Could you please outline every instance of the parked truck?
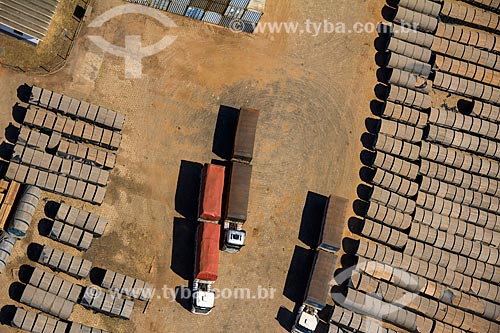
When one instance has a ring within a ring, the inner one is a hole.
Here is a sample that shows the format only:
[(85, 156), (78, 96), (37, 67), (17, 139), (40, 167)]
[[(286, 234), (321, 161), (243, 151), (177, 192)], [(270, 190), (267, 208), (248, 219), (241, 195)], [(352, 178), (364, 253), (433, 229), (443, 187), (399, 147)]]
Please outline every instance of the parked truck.
[(232, 161), (235, 161), (245, 163), (251, 163), (253, 156), (255, 139), (257, 126), (259, 115), (259, 111), (248, 108), (241, 108), (239, 113), (235, 137), (232, 157)]
[(215, 293), (212, 289), (212, 285), (218, 278), (219, 251), (220, 231), (220, 225), (212, 223), (199, 223), (196, 235), (196, 255), (192, 296), (192, 306), (191, 313), (208, 315), (214, 307), (215, 299)]
[(324, 215), (318, 247), (320, 249), (331, 252), (338, 252), (341, 246), (343, 231), (345, 226), (348, 206), (349, 201), (344, 198), (336, 196), (330, 196), (328, 199)]
[(209, 222), (218, 224), (221, 219), (222, 201), (224, 187), (225, 167), (223, 166), (212, 164), (205, 164), (201, 176), (201, 184), (199, 197), (198, 214), (198, 222)]
[(226, 204), (224, 223), (224, 227), (223, 250), (230, 253), (236, 253), (240, 251), (245, 244), (246, 237), (246, 233), (243, 229), (243, 226), (247, 219), (248, 203), (250, 186), (252, 171), (252, 165), (235, 162), (232, 164), (228, 187), (228, 196)]
[(308, 285), (303, 303), (298, 312), (295, 323), (291, 331), (293, 333), (313, 333), (316, 329), (320, 320), (318, 314), (326, 305), (329, 297), (334, 276), (334, 272), (337, 261), (337, 256), (334, 252), (329, 252), (319, 249), (316, 254), (313, 266), (310, 275)]

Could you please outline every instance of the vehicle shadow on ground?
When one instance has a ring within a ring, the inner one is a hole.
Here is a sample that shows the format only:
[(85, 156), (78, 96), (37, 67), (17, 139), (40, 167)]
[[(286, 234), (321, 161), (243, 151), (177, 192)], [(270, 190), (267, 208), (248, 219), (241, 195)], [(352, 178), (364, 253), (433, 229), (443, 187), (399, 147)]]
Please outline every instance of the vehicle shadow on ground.
[(221, 105), (219, 111), (213, 141), (213, 145), (212, 152), (222, 159), (229, 160), (231, 159), (231, 157), (234, 145), (234, 141), (239, 114), (239, 109), (227, 106)]
[(202, 164), (194, 162), (182, 160), (180, 167), (175, 197), (175, 207), (176, 211), (190, 221), (197, 221), (198, 204), (198, 200), (200, 188), (201, 173), (203, 168)]
[(293, 312), (283, 307), (280, 308), (277, 314), (276, 318), (282, 327), (288, 330), (290, 330), (294, 322), (297, 313), (303, 301), (314, 259), (314, 250), (303, 248), (305, 247), (296, 246), (292, 257), (287, 276), (283, 292), (283, 295), (295, 304)]
[(175, 289), (175, 298), (176, 302), (180, 304), (182, 307), (188, 311), (191, 311), (192, 300), (191, 297), (192, 290), (192, 286), (177, 286)]
[(289, 310), (285, 307), (281, 305), (276, 316), (276, 319), (279, 323), (286, 331), (290, 331), (294, 323), (295, 318), (294, 317), (294, 313)]
[(171, 270), (183, 279), (192, 281), (194, 272), (195, 252), (195, 239), (197, 224), (197, 222), (179, 218), (174, 218), (173, 229), (173, 238), (171, 258)]
[(309, 191), (307, 195), (302, 215), (299, 236), (299, 240), (309, 247), (312, 248), (316, 248), (318, 244), (322, 225), (326, 207), (328, 201), (328, 197)]

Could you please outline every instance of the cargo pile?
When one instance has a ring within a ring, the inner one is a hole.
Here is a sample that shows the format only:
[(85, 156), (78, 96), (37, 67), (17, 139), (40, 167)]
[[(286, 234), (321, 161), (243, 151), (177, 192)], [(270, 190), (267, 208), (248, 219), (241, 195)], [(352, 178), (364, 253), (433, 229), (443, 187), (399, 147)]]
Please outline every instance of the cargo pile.
[(121, 114), (111, 110), (66, 96), (48, 90), (33, 86), (29, 102), (32, 106), (28, 107), (23, 122), (6, 175), (7, 179), (30, 185), (34, 185), (44, 190), (99, 205), (103, 203), (109, 178), (109, 173), (116, 163), (116, 151), (120, 145), (125, 117)]
[[(125, 275), (94, 267), (92, 262), (48, 245), (44, 245), (37, 259), (38, 263), (56, 272), (61, 272), (79, 280), (87, 279), (93, 270), (104, 271), (101, 281), (91, 277), (92, 282), (102, 287), (103, 289), (73, 283), (60, 276), (47, 271), (38, 267), (24, 266), (29, 272), (19, 276), (23, 283), (19, 302), (58, 318), (53, 320), (55, 327), (83, 327), (81, 332), (105, 332), (100, 330), (75, 323), (67, 322), (74, 308), (74, 304), (79, 304), (95, 312), (99, 312), (115, 318), (130, 319), (134, 306), (134, 300), (149, 301), (153, 294), (153, 288), (149, 283)], [(99, 237), (103, 234), (108, 223), (107, 219), (74, 207), (62, 202), (58, 208), (48, 237), (63, 244), (74, 247), (82, 251), (87, 250), (94, 237)], [(36, 324), (37, 320), (45, 321), (47, 317), (40, 315), (35, 317), (24, 309), (18, 308), (11, 325), (31, 332), (38, 332)], [(0, 242), (0, 251), (4, 248), (3, 244), (12, 244), (7, 250), (12, 248), (14, 243), (10, 242), (10, 238), (3, 238)], [(22, 225), (22, 232), (17, 231), (17, 235), (25, 235), (29, 224)], [(28, 187), (27, 193), (31, 189), (35, 189), (41, 192), (37, 187)], [(11, 230), (15, 225), (11, 224)]]
[(265, 0), (126, 0), (129, 2), (143, 5), (169, 12), (223, 27), (239, 32), (253, 33), (264, 12), (265, 6)]
[[(34, 86), (31, 91), (28, 108), (6, 174), (11, 183), (4, 181), (0, 184), (2, 203), (0, 210), (3, 232), (0, 238), (0, 266), (3, 270), (17, 240), (26, 237), (44, 190), (99, 205), (103, 202), (110, 173), (116, 162), (116, 153), (121, 141), (125, 118), (121, 113)], [(134, 308), (134, 300), (149, 301), (153, 294), (153, 288), (149, 283), (121, 274), (94, 267), (92, 262), (63, 250), (44, 244), (37, 255), (34, 249), (29, 257), (37, 263), (61, 274), (56, 275), (39, 267), (22, 266), (19, 275), (19, 298), (14, 300), (50, 315), (56, 319), (16, 307), (11, 326), (30, 332), (75, 332), (106, 332), (99, 329), (68, 321), (77, 303), (95, 312), (100, 312), (113, 317), (129, 319)], [(41, 234), (55, 241), (83, 252), (88, 250), (95, 238), (102, 237), (109, 222), (106, 218), (62, 202), (51, 202), (51, 208), (47, 206), (45, 211), (48, 215), (44, 222), (50, 224), (46, 234), (39, 228)], [(62, 277), (65, 274), (81, 281), (90, 277), (91, 282), (103, 288), (94, 287), (73, 283)], [(91, 271), (104, 272), (101, 281), (92, 275)], [(36, 250), (37, 243), (29, 246)], [(47, 212), (56, 209), (52, 216)], [(22, 194), (18, 195), (20, 188), (24, 188)]]
[[(328, 320), (331, 332), (416, 332), (427, 333), (470, 332), (474, 333), (499, 332), (500, 304), (500, 202), (498, 197), (500, 174), (500, 88), (498, 84), (500, 77), (499, 1), (471, 1), (459, 2), (420, 0), (416, 1), (402, 0), (394, 10), (393, 23), (380, 24), (381, 36), (389, 39), (384, 51), (386, 76), (381, 83), (386, 92), (383, 100), (370, 152), (371, 162), (364, 162), (370, 170), (364, 180), (372, 185), (368, 195), (360, 198), (365, 208), (356, 211), (360, 218), (357, 224), (350, 224), (351, 231), (359, 236), (344, 240), (346, 255), (356, 263), (347, 270), (349, 277), (332, 295), (335, 304)], [(413, 25), (417, 30), (404, 29), (398, 24)]]

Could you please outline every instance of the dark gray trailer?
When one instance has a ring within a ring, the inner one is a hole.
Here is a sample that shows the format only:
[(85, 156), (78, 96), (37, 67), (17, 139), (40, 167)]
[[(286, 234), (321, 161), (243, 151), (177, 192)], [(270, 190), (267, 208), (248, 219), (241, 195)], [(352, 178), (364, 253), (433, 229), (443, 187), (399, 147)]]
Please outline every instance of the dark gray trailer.
[(319, 310), (323, 309), (326, 305), (330, 294), (331, 285), (334, 277), (334, 272), (337, 262), (337, 256), (335, 253), (318, 250), (315, 259), (313, 268), (311, 273), (304, 303), (314, 307)]
[(291, 333), (310, 333), (314, 332), (319, 322), (318, 312), (322, 310), (327, 304), (333, 282), (335, 269), (337, 262), (337, 255), (333, 252), (329, 252), (319, 249), (316, 254), (307, 289), (303, 304), (299, 310), (296, 321), (292, 329)]
[(327, 203), (324, 216), (318, 247), (320, 249), (331, 252), (337, 252), (341, 247), (343, 232), (346, 221), (347, 212), (349, 201), (344, 198), (336, 196), (330, 196)]
[(228, 188), (228, 194), (224, 224), (224, 239), (223, 250), (232, 253), (239, 252), (244, 245), (246, 236), (246, 232), (241, 228), (247, 219), (248, 204), (252, 171), (252, 166), (249, 164), (234, 162), (231, 169), (231, 173)]
[(241, 108), (239, 113), (235, 137), (232, 158), (231, 160), (244, 163), (250, 163), (253, 158), (254, 147), (257, 125), (260, 111), (248, 108)]

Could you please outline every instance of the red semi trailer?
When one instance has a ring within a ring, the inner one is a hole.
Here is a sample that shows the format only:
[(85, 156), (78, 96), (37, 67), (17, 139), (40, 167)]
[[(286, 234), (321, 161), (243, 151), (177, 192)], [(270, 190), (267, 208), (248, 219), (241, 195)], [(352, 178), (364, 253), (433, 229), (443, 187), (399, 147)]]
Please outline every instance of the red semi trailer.
[(201, 185), (199, 198), (198, 219), (199, 222), (204, 222), (219, 223), (221, 218), (222, 200), (224, 186), (225, 168), (224, 166), (209, 164), (205, 164), (201, 176)]
[(197, 230), (196, 254), (195, 267), (195, 274), (193, 283), (192, 304), (192, 313), (208, 315), (214, 307), (215, 295), (210, 286), (218, 279), (219, 250), (220, 228), (219, 224), (209, 223), (200, 223)]

